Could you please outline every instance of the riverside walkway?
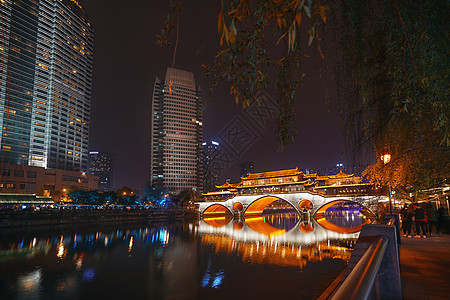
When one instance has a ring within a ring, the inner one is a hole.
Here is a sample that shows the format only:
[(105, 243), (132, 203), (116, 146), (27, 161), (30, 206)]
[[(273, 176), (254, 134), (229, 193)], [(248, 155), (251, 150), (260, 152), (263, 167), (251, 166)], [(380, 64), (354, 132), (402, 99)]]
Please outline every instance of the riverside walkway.
[(399, 247), (399, 257), (403, 299), (419, 299), (423, 300), (432, 299), (450, 299), (450, 235), (442, 234), (425, 238), (414, 238), (401, 237), (402, 244)]

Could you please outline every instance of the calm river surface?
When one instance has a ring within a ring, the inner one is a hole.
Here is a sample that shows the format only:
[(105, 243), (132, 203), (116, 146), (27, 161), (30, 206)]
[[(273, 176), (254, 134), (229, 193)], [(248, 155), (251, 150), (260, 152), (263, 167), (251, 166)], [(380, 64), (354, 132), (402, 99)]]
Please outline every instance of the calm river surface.
[(40, 231), (0, 232), (0, 299), (313, 299), (318, 297), (346, 266), (361, 225), (366, 219), (357, 211), (338, 212), (333, 211), (320, 218), (302, 221), (297, 214), (271, 214), (239, 221), (226, 218), (212, 218), (193, 223), (176, 223), (161, 225), (146, 224), (138, 225), (92, 225), (84, 227), (56, 227), (51, 230)]

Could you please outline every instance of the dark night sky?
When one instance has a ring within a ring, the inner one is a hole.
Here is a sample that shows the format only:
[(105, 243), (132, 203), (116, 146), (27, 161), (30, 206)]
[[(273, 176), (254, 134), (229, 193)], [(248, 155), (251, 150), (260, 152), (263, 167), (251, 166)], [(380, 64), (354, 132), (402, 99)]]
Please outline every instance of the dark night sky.
[[(143, 0), (125, 1), (113, 0), (107, 1), (84, 1), (87, 13), (94, 27), (94, 58), (90, 138), (90, 151), (102, 151), (114, 153), (114, 187), (128, 186), (141, 189), (149, 179), (151, 98), (155, 76), (164, 78), (166, 69), (172, 62), (173, 47), (162, 50), (155, 45), (155, 33), (159, 33), (168, 10), (168, 1), (153, 1)], [(260, 135), (257, 140), (240, 159), (225, 172), (223, 177), (238, 178), (238, 163), (251, 159), (255, 164), (255, 171), (259, 172), (289, 168), (321, 168), (330, 167), (341, 161), (342, 137), (334, 92), (334, 85), (329, 86), (331, 98), (327, 104), (324, 95), (324, 85), (317, 70), (322, 66), (312, 53), (312, 58), (307, 60), (303, 65), (306, 78), (297, 95), (298, 107), (296, 145), (287, 147), (283, 152), (277, 152), (276, 123), (272, 123), (268, 131)], [(204, 75), (201, 65), (210, 63), (218, 48), (215, 1), (187, 0), (184, 4), (184, 8), (180, 21), (180, 37), (175, 67), (193, 72), (195, 76), (197, 85), (202, 87), (204, 100), (208, 101), (204, 116), (204, 140), (214, 139), (240, 110), (228, 92), (224, 83), (211, 100), (206, 92), (210, 85), (210, 80)]]

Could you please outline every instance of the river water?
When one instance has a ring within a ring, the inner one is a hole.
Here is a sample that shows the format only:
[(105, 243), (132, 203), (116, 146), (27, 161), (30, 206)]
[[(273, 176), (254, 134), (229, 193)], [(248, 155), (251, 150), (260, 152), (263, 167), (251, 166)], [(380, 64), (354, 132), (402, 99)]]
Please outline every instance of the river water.
[(320, 218), (301, 217), (294, 213), (272, 213), (244, 220), (234, 220), (230, 218), (210, 218), (191, 223), (114, 225), (93, 225), (82, 227), (55, 227), (50, 230), (3, 231), (0, 235), (0, 299), (316, 299), (345, 268), (361, 226), (367, 220), (357, 211), (331, 211)]

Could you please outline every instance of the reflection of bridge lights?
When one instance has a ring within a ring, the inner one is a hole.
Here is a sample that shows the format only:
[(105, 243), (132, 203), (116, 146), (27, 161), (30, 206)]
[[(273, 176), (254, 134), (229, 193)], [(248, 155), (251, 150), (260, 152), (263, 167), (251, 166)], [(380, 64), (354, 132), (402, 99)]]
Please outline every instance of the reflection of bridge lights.
[(132, 251), (133, 243), (133, 236), (131, 236), (130, 241), (128, 247), (128, 252), (131, 252)]
[(65, 248), (63, 243), (61, 242), (58, 247), (57, 257), (59, 258), (63, 258), (65, 255)]
[(94, 280), (95, 278), (95, 270), (93, 269), (87, 269), (83, 272), (82, 276), (83, 280), (87, 281), (89, 282)]
[(169, 233), (166, 229), (160, 229), (160, 230), (153, 234), (152, 239), (152, 243), (156, 242), (160, 242), (163, 246), (164, 245), (168, 244), (170, 234)]
[(18, 278), (19, 291), (25, 291), (30, 296), (37, 296), (36, 294), (39, 290), (39, 289), (41, 282), (42, 277), (42, 273), (41, 269), (38, 269)]
[(215, 277), (212, 282), (211, 287), (216, 289), (220, 287), (224, 278), (224, 272), (225, 271), (221, 270), (217, 273), (216, 273)]
[(76, 260), (75, 265), (76, 265), (76, 269), (79, 270), (80, 270), (83, 264), (83, 260), (84, 256), (82, 253)]
[(204, 287), (208, 286), (209, 284), (210, 279), (211, 277), (209, 273), (207, 272), (206, 272), (202, 280), (201, 286)]
[(214, 274), (214, 277), (210, 276), (212, 275), (207, 271), (202, 279), (201, 284), (202, 287), (206, 287), (209, 286), (213, 288), (218, 289), (222, 283), (224, 278), (224, 270), (219, 270), (218, 272)]

